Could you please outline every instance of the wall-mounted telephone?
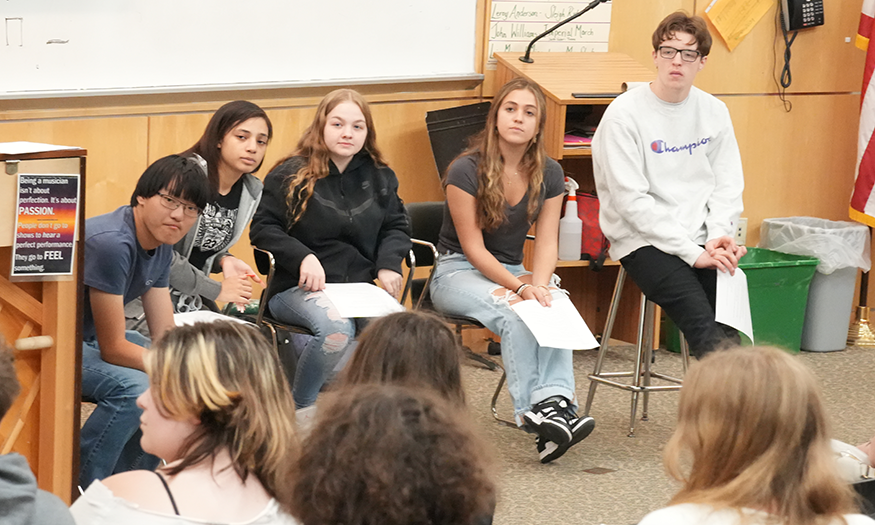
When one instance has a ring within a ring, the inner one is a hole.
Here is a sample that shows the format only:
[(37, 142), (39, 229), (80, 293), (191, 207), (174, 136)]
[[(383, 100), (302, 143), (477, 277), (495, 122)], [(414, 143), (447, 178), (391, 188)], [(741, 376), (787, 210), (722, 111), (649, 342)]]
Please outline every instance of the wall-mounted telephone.
[(782, 17), (785, 31), (793, 31), (823, 25), (824, 23), (824, 13), (823, 0), (781, 0), (783, 12)]

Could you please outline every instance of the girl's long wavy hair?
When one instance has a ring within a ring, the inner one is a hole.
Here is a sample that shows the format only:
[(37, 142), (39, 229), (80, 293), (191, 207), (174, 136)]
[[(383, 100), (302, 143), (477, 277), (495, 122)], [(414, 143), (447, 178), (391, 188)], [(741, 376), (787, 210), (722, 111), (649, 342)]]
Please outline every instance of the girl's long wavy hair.
[(664, 452), (664, 461), (669, 474), (684, 484), (670, 504), (694, 503), (710, 505), (716, 509), (737, 509), (749, 508), (767, 511), (782, 525), (824, 525), (835, 520), (844, 521), (842, 514), (854, 512), (852, 490), (839, 479), (830, 446), (828, 426), (820, 389), (813, 375), (798, 359), (772, 347), (750, 347), (714, 352), (692, 367), (686, 377), (680, 394), (677, 427)]
[(499, 148), (499, 135), (497, 127), (497, 116), (507, 95), (515, 90), (527, 90), (535, 96), (538, 108), (538, 127), (536, 133), (523, 156), (520, 167), (528, 182), (528, 199), (527, 214), (530, 221), (534, 221), (540, 205), (540, 196), (547, 154), (542, 136), (546, 119), (546, 102), (543, 93), (536, 84), (522, 77), (517, 77), (504, 85), (495, 96), (487, 116), (485, 128), (470, 139), (468, 148), (460, 156), (476, 154), (478, 158), (477, 170), (478, 188), (476, 196), (477, 210), (481, 229), (494, 230), (506, 220), (506, 202), (502, 180), (504, 161)]
[(393, 384), (432, 389), (446, 399), (460, 406), (464, 406), (465, 400), (461, 377), (460, 364), (461, 349), (454, 334), (441, 319), (432, 314), (419, 311), (405, 311), (388, 315), (370, 323), (358, 339), (359, 343), (351, 360), (337, 378), (335, 389), (342, 389), (359, 384)]
[(167, 417), (177, 419), (198, 418), (201, 424), (185, 441), (178, 454), (179, 463), (167, 469), (168, 475), (175, 475), (189, 467), (215, 458), (217, 453), (225, 448), (230, 456), (233, 468), (244, 482), (249, 474), (254, 475), (274, 498), (291, 464), (297, 459), (299, 448), (294, 432), (294, 405), (288, 385), (276, 354), (259, 331), (237, 322), (223, 321), (177, 327), (169, 331), (144, 353), (144, 361), (153, 397), (159, 410)]
[(327, 176), (329, 172), (329, 151), (324, 139), (324, 131), (328, 115), (335, 107), (344, 102), (354, 102), (361, 110), (364, 116), (367, 129), (367, 135), (362, 149), (368, 153), (377, 166), (387, 165), (377, 145), (372, 115), (368, 104), (361, 94), (351, 89), (338, 89), (326, 95), (319, 103), (314, 119), (299, 141), (294, 152), (278, 162), (272, 169), (276, 169), (293, 157), (299, 156), (306, 158), (306, 163), (287, 177), (286, 201), (288, 210), (290, 227), (295, 224), (305, 211), (316, 181)]
[[(200, 139), (191, 147), (180, 155), (186, 158), (196, 153), (206, 161), (208, 170), (207, 174), (211, 189), (214, 195), (219, 191), (219, 179), (218, 168), (221, 156), (221, 151), (218, 147), (225, 137), (235, 126), (252, 118), (262, 118), (268, 127), (268, 143), (271, 139), (273, 130), (271, 122), (265, 111), (257, 105), (248, 101), (239, 100), (225, 103), (212, 116)], [(252, 170), (252, 174), (259, 170), (264, 160)]]

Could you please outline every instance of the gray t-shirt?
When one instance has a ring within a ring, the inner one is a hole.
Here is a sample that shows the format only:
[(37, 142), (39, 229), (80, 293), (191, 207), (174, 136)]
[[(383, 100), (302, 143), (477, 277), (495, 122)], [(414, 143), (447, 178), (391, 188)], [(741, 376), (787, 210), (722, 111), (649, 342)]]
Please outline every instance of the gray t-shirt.
[[(506, 205), (506, 220), (495, 230), (483, 230), (483, 238), (486, 249), (501, 263), (514, 265), (521, 264), (523, 260), (523, 248), (527, 233), (533, 223), (528, 220), (527, 211), (529, 197), (528, 193), (514, 206)], [(478, 187), (476, 155), (468, 155), (455, 160), (448, 170), (446, 184), (455, 186), (475, 197)], [(548, 158), (546, 162), (538, 209), (535, 215), (536, 221), (544, 200), (564, 194), (564, 176), (562, 168), (555, 160)], [(439, 238), (438, 250), (442, 253), (452, 252), (463, 253), (448, 207), (445, 203), (442, 227)]]
[[(154, 250), (147, 251), (142, 248), (137, 240), (135, 223), (131, 206), (122, 206), (113, 212), (88, 219), (85, 224), (85, 249), (84, 284), (89, 288), (95, 288), (112, 295), (122, 295), (124, 305), (141, 296), (151, 288), (167, 288), (169, 284), (169, 273), (172, 254), (172, 246), (163, 244)], [(93, 339), (96, 335), (90, 303), (90, 295), (86, 292), (83, 327), (83, 339), (87, 341)]]

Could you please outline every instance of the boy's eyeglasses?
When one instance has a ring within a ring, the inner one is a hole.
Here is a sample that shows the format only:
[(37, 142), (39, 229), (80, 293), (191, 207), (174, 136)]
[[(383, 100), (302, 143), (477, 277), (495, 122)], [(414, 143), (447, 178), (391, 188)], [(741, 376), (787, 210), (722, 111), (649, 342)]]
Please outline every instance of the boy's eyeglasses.
[(158, 192), (159, 200), (164, 207), (170, 210), (175, 210), (182, 206), (184, 214), (189, 217), (192, 218), (198, 217), (203, 211), (198, 207), (193, 205), (188, 205), (171, 196)]
[(695, 62), (702, 54), (699, 50), (679, 49), (667, 46), (660, 46), (658, 49), (659, 56), (664, 59), (673, 59), (679, 51), (681, 53), (681, 57), (684, 62)]

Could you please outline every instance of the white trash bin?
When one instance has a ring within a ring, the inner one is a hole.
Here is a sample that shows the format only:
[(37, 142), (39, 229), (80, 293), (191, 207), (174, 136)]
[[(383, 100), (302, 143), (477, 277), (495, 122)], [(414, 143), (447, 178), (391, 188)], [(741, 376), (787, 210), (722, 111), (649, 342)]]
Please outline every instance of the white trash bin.
[(856, 280), (857, 269), (870, 270), (870, 240), (868, 227), (859, 223), (832, 221), (809, 217), (764, 219), (761, 229), (761, 240), (759, 246), (784, 253), (817, 257), (820, 262), (810, 286), (801, 343), (801, 350), (822, 352), (843, 350), (846, 346)]

